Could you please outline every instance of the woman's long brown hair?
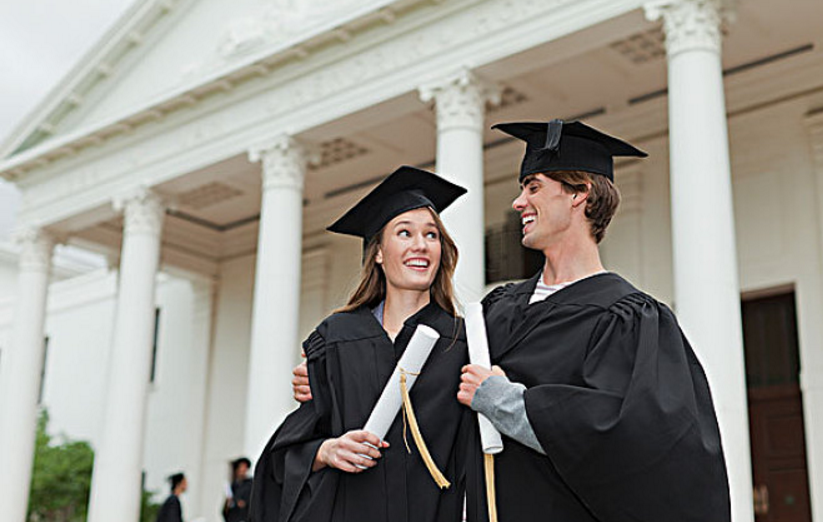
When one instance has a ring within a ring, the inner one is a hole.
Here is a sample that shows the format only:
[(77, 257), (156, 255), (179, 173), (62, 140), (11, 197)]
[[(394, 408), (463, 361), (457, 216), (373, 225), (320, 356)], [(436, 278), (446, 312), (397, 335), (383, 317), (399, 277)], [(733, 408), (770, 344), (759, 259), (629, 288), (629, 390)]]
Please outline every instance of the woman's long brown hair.
[[(376, 261), (376, 256), (385, 230), (385, 226), (372, 237), (367, 245), (359, 284), (352, 293), (346, 305), (335, 312), (350, 312), (362, 306), (373, 308), (386, 298), (386, 281), (383, 271)], [(432, 216), (439, 232), (441, 247), (441, 257), (440, 264), (430, 289), (431, 299), (451, 315), (456, 316), (456, 308), (452, 280), (458, 258), (458, 251), (454, 242), (445, 229), (444, 225), (436, 212), (430, 208), (426, 207)]]

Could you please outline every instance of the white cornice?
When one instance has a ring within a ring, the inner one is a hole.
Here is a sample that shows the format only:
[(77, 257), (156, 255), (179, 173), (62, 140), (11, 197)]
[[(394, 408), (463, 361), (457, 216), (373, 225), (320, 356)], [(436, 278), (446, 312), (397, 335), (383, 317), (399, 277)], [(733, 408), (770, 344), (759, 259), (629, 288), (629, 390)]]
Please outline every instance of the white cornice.
[(12, 182), (32, 167), (37, 168), (36, 159), (45, 157), (49, 161), (73, 154), (80, 148), (128, 131), (136, 125), (155, 120), (169, 112), (196, 104), (204, 92), (231, 90), (238, 81), (260, 76), (273, 70), (269, 63), (285, 64), (292, 55), (302, 60), (308, 56), (307, 48), (324, 44), (331, 39), (340, 40), (340, 35), (345, 34), (348, 41), (366, 18), (373, 17), (386, 23), (391, 4), (406, 3), (417, 3), (423, 0), (384, 0), (350, 11), (347, 17), (327, 21), (309, 32), (264, 48), (243, 60), (230, 62), (223, 67), (172, 91), (157, 95), (139, 107), (130, 109), (100, 122), (51, 139), (13, 156), (8, 156), (36, 131), (53, 129), (54, 125), (47, 120), (64, 102), (75, 108), (83, 100), (87, 90), (78, 88), (92, 75), (109, 77), (104, 71), (111, 71), (110, 56), (117, 47), (127, 44), (133, 47), (144, 41), (134, 35), (144, 35), (158, 20), (145, 27), (145, 21), (160, 13), (165, 15), (176, 2), (169, 4), (168, 0), (144, 0), (129, 9), (91, 52), (85, 56), (67, 76), (23, 122), (0, 148), (0, 175)]
[[(25, 191), (20, 216), (21, 222), (35, 221), (45, 225), (106, 206), (112, 195), (137, 182), (152, 186), (235, 155), (245, 154), (252, 145), (287, 131), (294, 135), (405, 94), (414, 93), (421, 85), (437, 80), (460, 66), (478, 67), (635, 10), (641, 3), (633, 0), (550, 0), (520, 3), (509, 0), (452, 0), (399, 15), (394, 23), (352, 38), (345, 46), (331, 44), (302, 62), (294, 63), (231, 92), (218, 94), (190, 109), (169, 114), (149, 125), (135, 127), (128, 135), (79, 152), (75, 157), (58, 159), (31, 172), (20, 185)], [(604, 44), (616, 34), (611, 31), (571, 43), (560, 41), (546, 61), (559, 61)], [(624, 18), (611, 27), (619, 32), (637, 30)], [(0, 168), (10, 170), (8, 163)]]
[(120, 50), (124, 43), (132, 46), (137, 45), (132, 35), (144, 33), (164, 15), (168, 12), (169, 0), (140, 0), (132, 3), (109, 30), (101, 38), (98, 44), (91, 48), (21, 123), (0, 146), (0, 158), (4, 158), (10, 154), (38, 129), (44, 126), (48, 127), (47, 119), (61, 104), (68, 103), (75, 106), (82, 102), (85, 88), (81, 85), (92, 75), (100, 74), (102, 65), (109, 63), (113, 54)]

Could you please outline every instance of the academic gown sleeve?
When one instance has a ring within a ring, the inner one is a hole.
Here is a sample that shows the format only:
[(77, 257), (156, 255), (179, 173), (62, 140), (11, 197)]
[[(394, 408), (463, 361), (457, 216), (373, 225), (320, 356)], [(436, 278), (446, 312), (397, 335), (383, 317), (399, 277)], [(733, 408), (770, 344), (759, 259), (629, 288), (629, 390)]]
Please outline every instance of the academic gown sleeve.
[(541, 444), (562, 478), (598, 520), (659, 522), (697, 521), (728, 522), (730, 518), (728, 483), (716, 419), (705, 374), (671, 312), (663, 305), (643, 294), (632, 294), (618, 301), (598, 320), (590, 338), (582, 368), (583, 385), (554, 384), (538, 385), (525, 391), (526, 408), (529, 420)]
[(325, 510), (330, 514), (331, 502), (311, 501), (318, 489), (327, 470), (321, 470), (315, 473), (311, 470), (318, 448), (329, 435), (330, 395), (328, 390), (325, 363), (325, 340), (315, 330), (304, 343), (303, 347), (306, 354), (313, 399), (303, 404), (286, 418), (268, 442), (255, 469), (249, 517), (252, 522), (285, 522), (291, 520), (319, 520)]

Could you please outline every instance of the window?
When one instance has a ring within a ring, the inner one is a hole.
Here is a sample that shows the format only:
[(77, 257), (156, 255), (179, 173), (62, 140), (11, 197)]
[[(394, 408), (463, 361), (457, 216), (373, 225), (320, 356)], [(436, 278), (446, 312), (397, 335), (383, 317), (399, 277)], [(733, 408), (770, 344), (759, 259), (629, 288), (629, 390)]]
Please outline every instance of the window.
[(44, 388), (46, 367), (48, 358), (49, 338), (47, 335), (44, 339), (44, 345), (43, 350), (44, 350), (42, 366), (41, 367), (39, 388), (38, 395), (38, 404), (42, 404)]
[(155, 312), (154, 331), (153, 336), (152, 357), (151, 364), (150, 383), (155, 383), (156, 367), (157, 358), (158, 342), (159, 326), (160, 316), (160, 307), (155, 308)]

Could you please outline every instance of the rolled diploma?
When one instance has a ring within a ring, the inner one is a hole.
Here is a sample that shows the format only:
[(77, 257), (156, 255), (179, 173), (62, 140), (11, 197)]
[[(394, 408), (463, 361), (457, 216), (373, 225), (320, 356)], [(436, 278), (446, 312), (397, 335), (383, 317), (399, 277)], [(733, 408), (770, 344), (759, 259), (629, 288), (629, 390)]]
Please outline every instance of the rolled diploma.
[[(490, 358), (482, 304), (478, 303), (470, 303), (465, 306), (465, 318), (470, 362), (487, 369), (491, 368)], [(503, 452), (503, 442), (500, 434), (489, 420), (483, 415), (478, 412), (478, 420), (483, 452), (491, 455)]]
[(438, 332), (425, 325), (418, 325), (415, 331), (389, 380), (386, 384), (363, 429), (377, 435), (382, 441), (402, 406), (402, 400), (400, 388), (400, 377), (401, 367), (406, 373), (406, 384), (410, 393), (417, 377), (440, 336)]

